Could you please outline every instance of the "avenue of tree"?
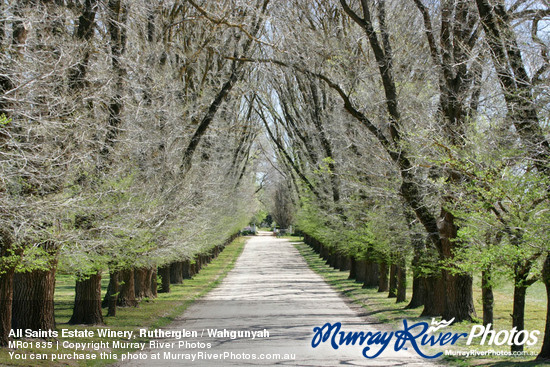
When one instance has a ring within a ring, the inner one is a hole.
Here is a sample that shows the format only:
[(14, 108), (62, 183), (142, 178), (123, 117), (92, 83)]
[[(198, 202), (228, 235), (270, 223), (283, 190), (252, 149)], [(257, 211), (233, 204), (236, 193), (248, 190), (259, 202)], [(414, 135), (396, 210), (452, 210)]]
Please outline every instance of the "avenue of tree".
[[(71, 324), (102, 324), (102, 303), (114, 317), (117, 306), (135, 306), (141, 297), (155, 297), (158, 273), (161, 291), (193, 273), (255, 216), (262, 202), (282, 228), (297, 225), (310, 245), (334, 266), (350, 271), (350, 276), (382, 291), (423, 315), (468, 321), (481, 312), (484, 324), (493, 323), (493, 284), (503, 278), (514, 283), (512, 326), (525, 330), (526, 288), (542, 280), (550, 302), (550, 142), (550, 2), (546, 0), (213, 0), (11, 0), (0, 3), (0, 228), (0, 343), (6, 345), (9, 328), (54, 329), (53, 298), (56, 271), (76, 275), (75, 302)], [(483, 310), (474, 310), (473, 276), (482, 278)], [(550, 324), (548, 316), (540, 359), (550, 358)], [(108, 294), (101, 295), (101, 275), (110, 274)], [(413, 293), (406, 296), (407, 273), (412, 273)]]

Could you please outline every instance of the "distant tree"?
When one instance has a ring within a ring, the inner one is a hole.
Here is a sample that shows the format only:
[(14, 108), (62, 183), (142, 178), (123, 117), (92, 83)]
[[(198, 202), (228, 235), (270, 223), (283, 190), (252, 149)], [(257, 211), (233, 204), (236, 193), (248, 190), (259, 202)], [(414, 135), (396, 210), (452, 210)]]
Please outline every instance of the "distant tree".
[(295, 208), (292, 202), (292, 197), (291, 199), (292, 191), (288, 187), (288, 183), (282, 181), (277, 184), (274, 194), (273, 199), (273, 206), (271, 212), (273, 218), (277, 224), (281, 229), (288, 229), (291, 224), (293, 223), (294, 217)]

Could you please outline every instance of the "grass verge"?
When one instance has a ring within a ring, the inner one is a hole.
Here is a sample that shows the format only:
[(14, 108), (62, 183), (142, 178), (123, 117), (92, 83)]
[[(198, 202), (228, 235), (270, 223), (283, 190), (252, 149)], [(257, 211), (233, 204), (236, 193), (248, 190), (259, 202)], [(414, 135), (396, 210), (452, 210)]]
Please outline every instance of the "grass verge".
[[(98, 336), (97, 330), (101, 328), (107, 328), (113, 331), (133, 331), (135, 335), (140, 328), (156, 329), (169, 324), (197, 299), (203, 296), (218, 285), (232, 268), (244, 248), (247, 237), (240, 237), (235, 240), (224, 249), (216, 259), (202, 269), (193, 279), (185, 280), (183, 284), (172, 284), (170, 293), (159, 293), (158, 298), (150, 300), (146, 299), (141, 301), (138, 307), (132, 308), (117, 308), (117, 317), (105, 317), (105, 327), (66, 324), (71, 317), (75, 278), (67, 275), (59, 275), (56, 279), (55, 307), (56, 327), (60, 337), (45, 341), (44, 339), (24, 339), (20, 340), (29, 343), (23, 348), (0, 348), (0, 366), (102, 366), (119, 361), (121, 355), (135, 351), (135, 347), (111, 349), (99, 346), (101, 342), (128, 342), (126, 338), (102, 338)], [(52, 360), (52, 354), (72, 354), (76, 351), (67, 344), (76, 342), (81, 343), (90, 343), (84, 349), (76, 354), (88, 354), (88, 359), (62, 358)], [(94, 331), (94, 337), (82, 337), (74, 338), (61, 336), (62, 330), (73, 331)], [(146, 339), (136, 337), (131, 343), (147, 342)], [(102, 284), (104, 293), (108, 283), (108, 279), (103, 279)], [(52, 342), (51, 347), (46, 344)]]
[[(403, 328), (402, 320), (406, 319), (412, 322), (426, 321), (431, 324), (431, 318), (419, 318), (422, 309), (404, 309), (407, 303), (395, 304), (395, 298), (387, 298), (387, 292), (380, 293), (375, 289), (363, 289), (362, 284), (348, 278), (350, 272), (338, 271), (326, 264), (323, 259), (297, 237), (287, 237), (304, 258), (310, 268), (323, 277), (329, 285), (356, 304), (362, 307), (368, 317), (374, 317), (377, 321), (394, 325), (396, 331)], [(528, 288), (526, 314), (526, 330), (540, 330), (539, 342), (535, 345), (524, 349), (536, 355), (540, 351), (545, 324), (546, 308), (546, 298), (544, 286), (540, 283), (536, 283)], [(499, 356), (479, 358), (473, 357), (454, 357), (446, 356), (437, 361), (453, 366), (500, 366), (504, 367), (513, 366), (538, 366), (549, 365), (546, 363), (533, 361), (534, 357), (511, 357)], [(495, 287), (495, 328), (497, 330), (511, 330), (512, 290), (511, 284), (503, 284)], [(495, 350), (509, 351), (509, 346), (483, 346), (475, 345), (467, 346), (463, 342), (456, 345), (452, 349), (466, 351), (472, 350), (481, 351)], [(466, 322), (455, 324), (449, 328), (449, 331), (460, 333), (464, 332), (469, 333), (473, 325), (481, 324), (481, 320), (476, 320), (475, 324)], [(481, 310), (481, 291), (480, 282), (477, 278), (474, 282), (474, 299), (476, 310)], [(451, 349), (445, 346), (431, 349), (436, 353), (444, 349)], [(412, 292), (410, 280), (406, 291), (409, 296)], [(409, 280), (412, 276), (408, 274)]]

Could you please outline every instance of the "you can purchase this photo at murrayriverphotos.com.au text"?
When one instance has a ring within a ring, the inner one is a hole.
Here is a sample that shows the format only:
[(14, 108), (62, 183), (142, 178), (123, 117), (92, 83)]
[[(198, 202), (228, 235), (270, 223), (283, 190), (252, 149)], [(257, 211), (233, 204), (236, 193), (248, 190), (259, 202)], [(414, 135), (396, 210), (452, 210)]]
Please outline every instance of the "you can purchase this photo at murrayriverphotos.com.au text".
[(550, 360), (550, 2), (544, 0), (7, 0), (0, 2), (0, 358), (1, 366), (337, 366), (543, 366)]

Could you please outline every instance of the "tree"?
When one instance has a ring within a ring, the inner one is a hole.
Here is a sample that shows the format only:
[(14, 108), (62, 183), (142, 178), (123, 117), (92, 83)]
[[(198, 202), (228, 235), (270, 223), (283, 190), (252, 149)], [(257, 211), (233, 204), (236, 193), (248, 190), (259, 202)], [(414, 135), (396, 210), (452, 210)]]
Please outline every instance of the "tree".
[[(548, 177), (550, 170), (548, 163), (549, 159), (550, 144), (543, 133), (539, 120), (535, 96), (533, 92), (535, 86), (543, 80), (543, 76), (548, 73), (548, 45), (544, 43), (538, 35), (539, 31), (538, 23), (544, 17), (549, 15), (548, 6), (526, 8), (514, 14), (522, 5), (520, 1), (507, 10), (503, 1), (477, 0), (476, 3), (491, 54), (492, 59), (504, 97), (507, 109), (507, 117), (514, 127), (537, 170)], [(518, 45), (517, 38), (511, 22), (514, 17), (527, 17), (532, 20), (531, 37), (533, 43), (539, 47), (542, 60), (541, 65), (533, 68), (532, 78), (528, 73), (522, 58), (522, 52)], [(514, 310), (513, 325), (520, 330), (524, 329), (523, 317), (525, 298), (525, 282), (530, 266), (518, 264), (519, 270), (516, 281), (514, 295)], [(547, 351), (550, 339), (546, 337), (542, 350)], [(523, 350), (522, 346), (513, 345), (512, 351)], [(538, 358), (550, 358), (550, 354), (541, 353)], [(550, 316), (547, 314), (547, 323), (550, 322)]]
[(273, 201), (273, 206), (271, 210), (271, 214), (278, 226), (282, 229), (288, 229), (293, 222), (294, 212), (294, 208), (291, 197), (292, 193), (289, 189), (287, 183), (283, 182), (279, 182), (276, 187), (274, 194)]
[[(75, 46), (67, 29), (67, 21), (73, 14), (67, 7), (51, 2), (39, 1), (31, 8), (24, 0), (2, 3), (4, 19), (2, 23), (3, 31), (11, 30), (11, 39), (2, 36), (2, 47), (5, 51), (0, 61), (2, 72), (2, 94), (0, 98), (3, 111), (10, 119), (1, 125), (2, 177), (3, 186), (1, 226), (6, 237), (3, 241), (2, 280), (6, 282), (4, 299), (11, 300), (13, 295), (16, 305), (24, 305), (28, 312), (22, 314), (19, 307), (13, 312), (7, 303), (1, 314), (2, 324), (7, 326), (12, 319), (16, 325), (31, 329), (51, 329), (55, 327), (52, 304), (59, 244), (68, 239), (62, 229), (67, 200), (63, 193), (67, 181), (87, 152), (78, 148), (83, 131), (71, 121), (72, 112), (77, 108), (78, 102), (68, 90), (63, 78), (59, 78), (71, 68)], [(18, 285), (14, 295), (10, 286), (15, 269), (18, 277)], [(2, 337), (3, 344), (8, 340), (5, 333)]]

